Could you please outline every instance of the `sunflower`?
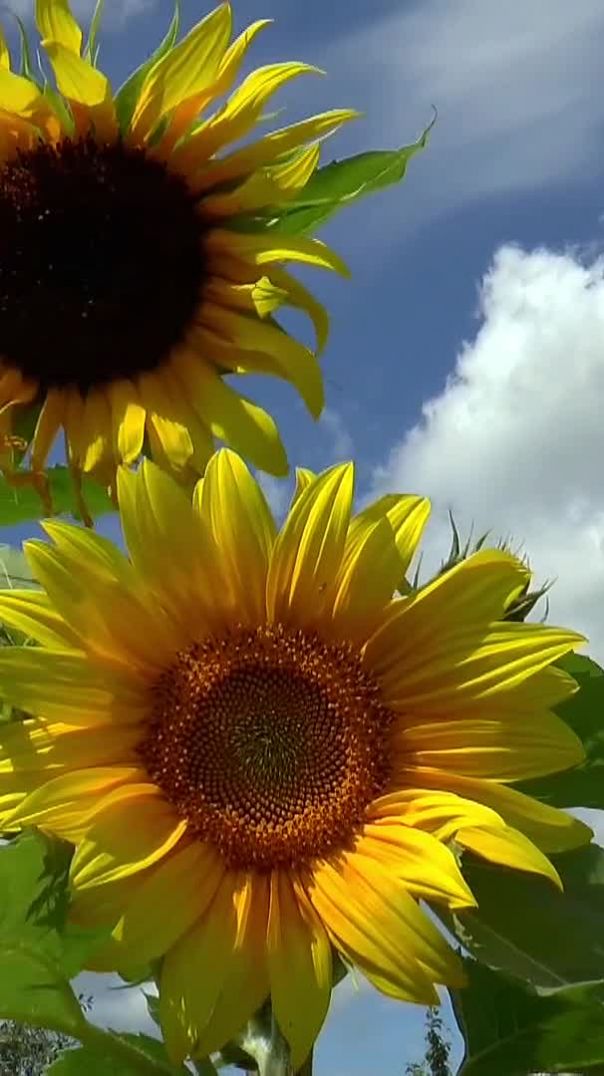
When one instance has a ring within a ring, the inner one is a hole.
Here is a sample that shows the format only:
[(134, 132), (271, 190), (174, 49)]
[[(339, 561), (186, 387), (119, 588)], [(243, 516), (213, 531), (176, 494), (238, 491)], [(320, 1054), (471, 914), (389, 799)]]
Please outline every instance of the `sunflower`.
[(418, 901), (460, 910), (475, 905), (457, 861), (463, 849), (496, 863), (560, 881), (547, 855), (588, 841), (591, 832), (579, 821), (518, 792), (509, 783), (570, 767), (583, 759), (582, 745), (551, 708), (574, 691), (575, 682), (551, 663), (583, 641), (572, 630), (503, 620), (507, 606), (527, 587), (528, 570), (517, 558), (500, 550), (482, 550), (404, 598), (398, 593), (428, 516), (429, 502), (418, 496), (389, 496), (352, 516), (353, 465), (339, 465), (316, 477), (302, 471), (292, 507), (279, 530), (256, 481), (236, 453), (224, 449), (213, 456), (191, 499), (171, 477), (147, 459), (136, 473), (120, 467), (117, 484), (128, 559), (107, 539), (61, 521), (43, 523), (52, 543), (34, 540), (25, 545), (29, 564), (44, 590), (1, 593), (0, 618), (41, 645), (0, 650), (0, 685), (6, 700), (37, 716), (1, 727), (0, 798), (4, 831), (33, 824), (76, 844), (71, 870), (73, 921), (111, 928), (89, 966), (133, 976), (159, 961), (161, 1022), (171, 1057), (204, 1056), (233, 1036), (268, 996), (297, 1066), (308, 1053), (324, 1019), (330, 996), (334, 950), (388, 996), (429, 1005), (437, 1000), (435, 985), (463, 983), (460, 963)]
[(296, 261), (346, 273), (343, 263), (321, 241), (249, 228), (259, 210), (279, 206), (302, 190), (318, 164), (320, 141), (357, 113), (335, 109), (232, 147), (254, 131), (270, 98), (282, 85), (317, 68), (298, 62), (276, 63), (256, 69), (232, 89), (251, 42), (270, 20), (255, 22), (233, 41), (231, 5), (224, 3), (195, 26), (179, 44), (168, 43), (114, 95), (107, 77), (95, 66), (93, 42), (84, 49), (82, 32), (65, 0), (36, 0), (36, 21), (55, 88), (13, 71), (5, 40), (0, 33), (0, 430), (5, 448), (1, 462), (9, 467), (11, 445), (24, 434), (33, 473), (40, 474), (59, 430), (64, 429), (71, 467), (111, 480), (119, 462), (133, 462), (144, 450), (162, 466), (184, 477), (202, 474), (217, 438), (232, 445), (261, 469), (280, 475), (287, 471), (286, 455), (273, 419), (224, 380), (223, 374), (269, 374), (291, 381), (315, 418), (323, 408), (323, 383), (316, 353), (284, 332), (274, 315), (281, 306), (299, 308), (313, 319), (319, 353), (327, 336), (326, 311), (282, 265)]

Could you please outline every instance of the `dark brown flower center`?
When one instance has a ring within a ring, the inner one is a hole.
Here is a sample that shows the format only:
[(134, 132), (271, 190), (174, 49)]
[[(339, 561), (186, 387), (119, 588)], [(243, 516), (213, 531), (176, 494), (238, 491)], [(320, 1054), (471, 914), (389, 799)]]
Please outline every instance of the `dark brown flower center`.
[(180, 653), (154, 689), (152, 718), (141, 751), (147, 770), (197, 836), (214, 844), (231, 866), (268, 869), (278, 864), (296, 866), (349, 844), (363, 820), (367, 804), (384, 789), (389, 775), (388, 745), (391, 716), (381, 704), (377, 684), (362, 670), (359, 658), (350, 646), (325, 644), (316, 637), (271, 627), (236, 631), (224, 639), (208, 641)]
[(199, 220), (186, 182), (138, 149), (129, 149), (121, 144), (99, 145), (91, 138), (76, 141), (66, 140), (56, 147), (42, 143), (0, 166), (0, 353), (5, 363), (39, 382), (42, 390), (72, 385), (84, 392), (94, 386), (156, 369), (185, 335), (199, 303), (204, 276)]

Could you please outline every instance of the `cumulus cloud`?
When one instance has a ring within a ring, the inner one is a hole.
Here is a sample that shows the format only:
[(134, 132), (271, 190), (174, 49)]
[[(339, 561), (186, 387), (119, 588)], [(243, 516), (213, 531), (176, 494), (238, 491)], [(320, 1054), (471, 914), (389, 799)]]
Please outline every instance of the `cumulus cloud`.
[(403, 436), (374, 476), (374, 493), (400, 489), (425, 492), (433, 498), (435, 513), (427, 544), (426, 567), (434, 567), (449, 545), (448, 508), (462, 528), (509, 538), (527, 553), (538, 581), (557, 579), (550, 595), (550, 621), (572, 626), (590, 636), (590, 653), (604, 663), (604, 427), (601, 419), (604, 390), (604, 259), (586, 264), (572, 254), (557, 254), (547, 250), (526, 251), (508, 246), (499, 250), (481, 288), (479, 313), (480, 323), (475, 338), (461, 349), (455, 369), (440, 395), (424, 404), (421, 422)]
[[(157, 8), (157, 0), (110, 0), (105, 6), (103, 15), (104, 23), (109, 28), (118, 26), (131, 17), (145, 13), (149, 13)], [(32, 18), (33, 4), (32, 0), (7, 0), (7, 3), (1, 6), (24, 18)], [(71, 0), (70, 6), (75, 17), (84, 20), (89, 19), (95, 7), (96, 0)]]
[[(411, 170), (407, 183), (413, 223), (484, 196), (511, 191), (533, 189), (581, 176), (585, 169), (600, 170), (598, 130), (604, 116), (604, 98), (593, 94), (600, 70), (599, 44), (604, 30), (604, 8), (599, 0), (584, 0), (575, 6), (564, 0), (531, 0), (528, 11), (525, 0), (509, 0), (504, 4), (490, 4), (480, 0), (422, 0), (373, 17), (330, 45), (324, 66), (350, 86), (352, 75), (359, 104), (367, 114), (374, 140), (390, 146), (399, 133), (412, 135), (437, 105), (440, 115), (428, 158)], [(366, 140), (366, 125), (357, 135)]]

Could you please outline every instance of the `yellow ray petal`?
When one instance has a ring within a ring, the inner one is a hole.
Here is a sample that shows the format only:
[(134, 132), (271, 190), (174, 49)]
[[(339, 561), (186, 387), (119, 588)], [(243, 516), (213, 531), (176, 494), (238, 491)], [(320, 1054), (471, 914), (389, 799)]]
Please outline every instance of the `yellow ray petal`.
[(117, 461), (128, 464), (136, 461), (141, 453), (143, 446), (146, 415), (145, 409), (142, 405), (136, 388), (131, 382), (124, 380), (112, 382), (108, 391), (111, 411), (113, 446), (114, 455)]
[(262, 409), (235, 391), (219, 376), (193, 353), (180, 355), (178, 362), (178, 373), (193, 405), (214, 436), (232, 447), (255, 466), (272, 474), (281, 476), (287, 473), (287, 458), (274, 420)]
[(195, 96), (212, 85), (215, 80), (231, 34), (232, 16), (230, 4), (222, 4), (193, 28), (181, 42), (170, 50), (153, 66), (144, 80), (132, 118), (130, 140), (135, 143), (145, 141), (159, 121), (189, 98)]
[(299, 151), (284, 163), (272, 166), (255, 172), (234, 189), (225, 193), (210, 194), (200, 202), (200, 211), (204, 219), (228, 218), (267, 207), (279, 205), (299, 193), (304, 187), (317, 167), (320, 154), (320, 147), (314, 144)]
[(385, 495), (352, 518), (345, 555), (350, 556), (358, 543), (362, 538), (366, 524), (386, 518), (392, 528), (400, 560), (401, 580), (416, 552), (430, 514), (430, 501), (426, 498), (413, 495)]
[(463, 981), (459, 962), (437, 930), (421, 911), (400, 880), (379, 866), (354, 854), (347, 854), (336, 868), (327, 863), (314, 871), (309, 895), (335, 946), (364, 973), (377, 973), (387, 980), (400, 999), (433, 1005), (438, 997), (433, 984), (459, 985)]
[(503, 721), (458, 718), (447, 722), (433, 721), (406, 727), (395, 737), (394, 748), (399, 764), (431, 767), (463, 775), (499, 781), (512, 781), (545, 775), (577, 765), (584, 759), (585, 752), (580, 740), (564, 722), (554, 714), (536, 712), (525, 721)]
[(10, 71), (11, 63), (10, 52), (4, 35), (0, 26), (0, 66)]
[(0, 98), (3, 110), (8, 113), (12, 113), (21, 118), (36, 121), (39, 117), (47, 115), (50, 110), (47, 102), (36, 85), (27, 78), (10, 71), (6, 65), (0, 65)]
[(78, 649), (79, 639), (53, 607), (46, 594), (34, 591), (14, 589), (0, 593), (0, 620), (6, 625), (24, 634), (28, 639), (32, 639), (51, 649)]
[(10, 816), (9, 824), (20, 826), (37, 826), (69, 839), (77, 831), (81, 829), (98, 808), (99, 799), (114, 789), (128, 784), (139, 783), (145, 779), (144, 772), (140, 766), (116, 766), (95, 766), (89, 769), (72, 771), (53, 778), (28, 795)]
[(86, 445), (81, 462), (83, 471), (89, 472), (102, 465), (111, 457), (111, 422), (109, 402), (104, 389), (90, 390), (85, 399), (82, 422)]
[(120, 765), (136, 764), (138, 760), (136, 749), (141, 739), (141, 730), (135, 726), (116, 727), (108, 722), (99, 726), (72, 729), (69, 725), (45, 723), (37, 718), (23, 722), (8, 723), (0, 727), (0, 773), (4, 782), (4, 776), (14, 773), (24, 774), (37, 772), (44, 781), (64, 769), (76, 769), (89, 766)]
[(136, 795), (135, 802), (127, 800), (104, 808), (100, 805), (99, 813), (76, 849), (70, 871), (72, 884), (77, 889), (92, 887), (130, 876), (159, 861), (180, 843), (188, 824), (177, 817), (172, 807), (158, 794), (149, 793)]
[[(114, 928), (113, 936), (122, 955), (122, 962), (128, 964), (146, 964), (164, 955), (192, 927), (200, 920), (216, 892), (225, 870), (223, 862), (211, 848), (197, 841), (187, 844), (181, 841), (182, 847), (167, 856), (148, 872)], [(168, 907), (171, 914), (165, 915)]]
[(85, 655), (80, 652), (62, 650), (56, 651), (34, 647), (5, 647), (0, 650), (0, 694), (13, 705), (46, 718), (70, 721), (71, 714), (75, 720), (83, 713), (109, 720), (115, 699), (127, 705), (131, 700), (134, 706), (141, 697), (136, 682), (129, 674), (108, 676), (92, 667)]
[(270, 557), (276, 536), (276, 527), (264, 495), (240, 457), (231, 451), (223, 450), (214, 455), (208, 466), (203, 482), (200, 515), (209, 527), (224, 564), (224, 572), (229, 594), (224, 597), (230, 605), (231, 620), (256, 625), (263, 623), (266, 617), (266, 582)]
[(157, 372), (141, 375), (138, 381), (138, 385), (141, 401), (147, 412), (147, 426), (152, 426), (159, 441), (164, 455), (175, 470), (182, 470), (187, 466), (194, 453), (194, 449), (185, 416), (176, 399), (170, 390), (169, 382)]
[(304, 63), (291, 62), (268, 65), (251, 72), (234, 92), (220, 111), (201, 125), (192, 137), (186, 148), (185, 165), (193, 160), (192, 151), (196, 153), (198, 159), (208, 160), (222, 147), (247, 135), (258, 121), (268, 100), (284, 85), (303, 74), (322, 73), (316, 68)]
[(490, 861), (515, 869), (543, 875), (554, 883), (558, 888), (563, 889), (559, 875), (553, 865), (531, 841), (521, 833), (509, 827), (502, 829), (496, 828), (491, 830), (486, 827), (474, 828), (468, 827), (459, 831), (456, 838), (457, 842), (465, 848)]
[(335, 598), (333, 606), (333, 620), (336, 633), (342, 637), (363, 642), (376, 627), (379, 614), (386, 608), (401, 577), (401, 564), (392, 528), (386, 518), (373, 522), (368, 522), (356, 536), (354, 551), (344, 559), (337, 573)]
[(307, 468), (296, 468), (295, 476), (296, 480), (296, 484), (292, 503), (295, 503), (303, 492), (317, 479), (318, 475), (314, 472)]
[(239, 233), (224, 229), (214, 228), (209, 234), (205, 242), (205, 248), (209, 256), (225, 254), (239, 258), (258, 266), (290, 261), (303, 263), (338, 272), (344, 276), (349, 276), (349, 272), (344, 262), (328, 247), (318, 239), (302, 236), (289, 236), (278, 233), (258, 234)]
[(106, 76), (86, 60), (80, 57), (59, 41), (45, 41), (44, 47), (53, 69), (59, 91), (71, 104), (78, 134), (85, 135), (92, 124), (97, 139), (110, 142), (117, 137), (117, 123), (111, 86)]
[(37, 471), (43, 470), (49, 453), (53, 445), (59, 430), (65, 419), (66, 411), (66, 397), (63, 391), (50, 389), (47, 394), (38, 419), (32, 441), (32, 470)]
[(215, 187), (245, 175), (264, 165), (272, 162), (302, 145), (323, 138), (332, 133), (344, 123), (357, 118), (360, 113), (349, 109), (329, 111), (273, 132), (254, 142), (220, 159), (204, 164), (200, 170), (191, 180), (192, 187), (198, 195)]
[(473, 896), (462, 876), (454, 856), (447, 846), (427, 832), (413, 828), (394, 816), (375, 823), (366, 823), (356, 845), (355, 853), (378, 864), (404, 882), (406, 890), (416, 899), (442, 903), (451, 908), (466, 908), (476, 905)]
[[(157, 150), (164, 159), (170, 156), (176, 143), (184, 136), (196, 116), (214, 99), (228, 91), (237, 75), (242, 61), (254, 37), (271, 22), (270, 18), (253, 22), (227, 49), (219, 65), (215, 81), (208, 88), (185, 100), (174, 110), (165, 134)], [(176, 170), (180, 172), (186, 171), (188, 157), (186, 149), (192, 139), (187, 139), (183, 146), (177, 148), (170, 165)], [(197, 154), (194, 150), (193, 160), (197, 160)]]
[(131, 566), (112, 543), (98, 535), (79, 528), (54, 521), (43, 526), (56, 543), (56, 549), (42, 542), (30, 541), (24, 546), (27, 557), (36, 577), (43, 585), (57, 610), (80, 638), (82, 648), (122, 667), (131, 667), (143, 675), (159, 670), (174, 651), (174, 642), (169, 629), (155, 614), (152, 604), (146, 604)]
[[(418, 788), (442, 790), (492, 808), (507, 824), (523, 832), (543, 851), (552, 853), (568, 851), (589, 842), (593, 833), (587, 825), (563, 811), (547, 805), (508, 786), (485, 780), (423, 767), (397, 772), (397, 777), (403, 788)], [(382, 809), (388, 811), (385, 802)], [(409, 824), (414, 824), (411, 818)]]
[[(446, 791), (427, 791), (421, 786), (402, 787), (382, 796), (369, 805), (368, 812), (369, 819), (397, 819), (405, 825), (433, 834), (439, 841), (446, 842), (456, 835), (461, 828), (481, 826), (505, 828), (502, 819), (494, 810), (480, 803)], [(421, 782), (425, 769), (408, 769), (411, 778)]]
[(41, 38), (58, 42), (76, 55), (80, 55), (83, 34), (72, 14), (67, 0), (36, 0), (35, 13), (36, 24)]
[[(270, 283), (284, 293), (286, 304), (300, 310), (308, 315), (312, 322), (315, 330), (317, 354), (321, 354), (327, 343), (329, 332), (329, 319), (325, 308), (313, 295), (308, 289), (282, 268), (272, 266), (270, 270)], [(256, 287), (260, 287), (260, 281)]]
[(333, 584), (341, 558), (349, 523), (353, 492), (354, 471), (351, 463), (330, 468), (305, 490), (294, 504), (275, 543), (267, 583), (267, 608), (270, 621), (294, 624), (301, 628), (310, 626), (323, 616), (333, 601)]
[(301, 887), (295, 891), (289, 875), (282, 871), (273, 871), (270, 883), (270, 905), (267, 938), (268, 962), (272, 1007), (279, 1026), (290, 1046), (292, 1066), (297, 1071), (306, 1059), (322, 1027), (330, 1001), (332, 982), (332, 965), (331, 950), (327, 935)]
[[(268, 356), (271, 362), (271, 370), (294, 385), (297, 389), (313, 417), (317, 418), (324, 408), (324, 394), (322, 373), (315, 355), (308, 349), (284, 331), (275, 323), (237, 313), (206, 302), (202, 312), (203, 324), (226, 342), (227, 346), (232, 342), (240, 349)], [(206, 341), (204, 334), (200, 333), (200, 350), (203, 355)]]
[(266, 964), (266, 936), (268, 913), (268, 883), (264, 876), (230, 872), (226, 874), (204, 918), (172, 948), (163, 961), (160, 990), (160, 1018), (168, 1053), (174, 1061), (180, 1062), (192, 1052), (199, 1056), (206, 1056), (217, 1049), (240, 1030), (265, 999), (269, 988)]

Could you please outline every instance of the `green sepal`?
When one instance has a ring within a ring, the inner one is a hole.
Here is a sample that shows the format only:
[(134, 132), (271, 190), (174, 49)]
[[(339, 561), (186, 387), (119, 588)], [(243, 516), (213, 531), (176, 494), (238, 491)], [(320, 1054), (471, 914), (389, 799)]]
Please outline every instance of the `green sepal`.
[(174, 13), (166, 35), (154, 53), (137, 69), (130, 76), (117, 93), (115, 103), (117, 120), (122, 134), (127, 133), (141, 87), (148, 73), (173, 47), (176, 41), (180, 30), (181, 10), (181, 0), (175, 0)]
[(96, 0), (95, 6), (90, 25), (88, 37), (84, 52), (84, 58), (90, 60), (93, 66), (96, 66), (98, 55), (97, 40), (99, 32), (105, 4), (105, 0)]
[(315, 231), (343, 208), (361, 198), (397, 184), (403, 180), (410, 160), (426, 147), (436, 116), (416, 142), (396, 150), (374, 151), (367, 152), (331, 163), (317, 170), (298, 197), (289, 201), (281, 207), (253, 216), (242, 216), (229, 222), (229, 226), (241, 231), (263, 231), (268, 229), (284, 234), (297, 235)]

